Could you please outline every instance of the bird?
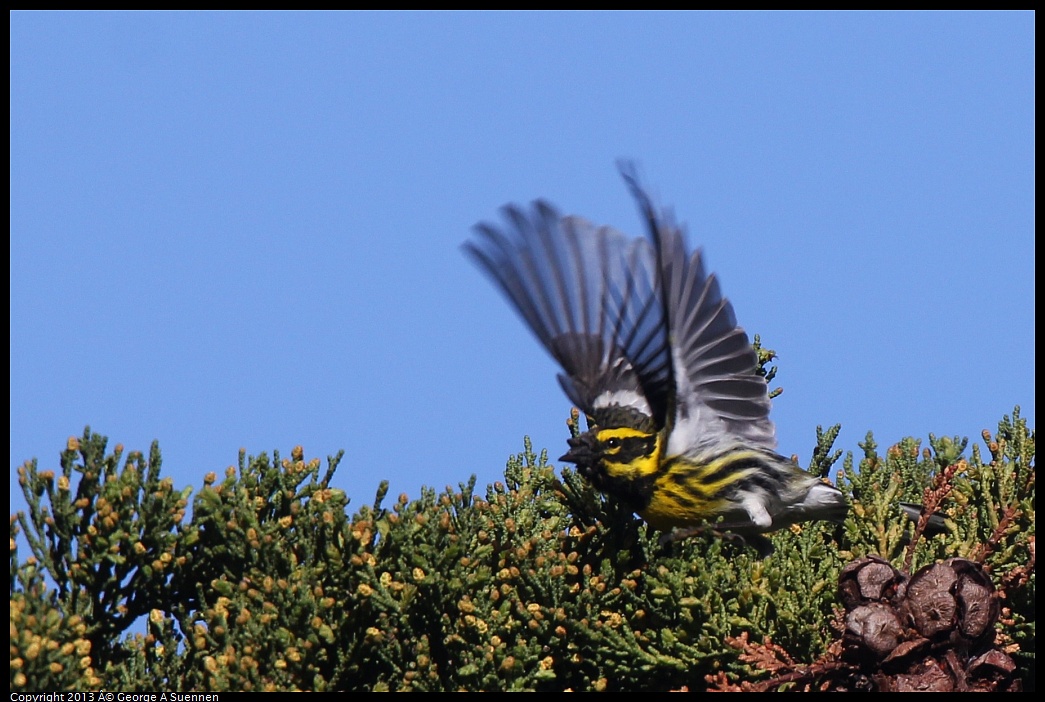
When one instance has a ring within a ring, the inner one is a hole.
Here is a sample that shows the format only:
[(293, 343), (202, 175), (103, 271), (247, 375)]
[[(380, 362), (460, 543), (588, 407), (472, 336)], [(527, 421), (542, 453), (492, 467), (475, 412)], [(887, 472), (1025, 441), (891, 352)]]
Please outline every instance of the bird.
[(699, 529), (704, 525), (737, 535), (758, 535), (809, 520), (844, 521), (849, 504), (839, 490), (777, 452), (767, 382), (757, 371), (757, 355), (714, 274), (706, 271), (701, 249), (689, 250), (685, 233), (668, 209), (658, 210), (640, 183), (635, 165), (622, 161), (617, 165), (648, 229), (644, 236), (630, 237), (609, 226), (598, 226), (579, 216), (563, 216), (546, 200), (538, 199), (528, 208), (512, 204), (502, 207), (503, 223), (479, 222), (463, 250), (489, 276), (562, 369), (557, 378), (568, 399), (586, 415), (588, 430), (568, 439), (569, 450), (559, 460), (571, 464), (598, 490), (621, 500), (653, 528), (665, 532)]

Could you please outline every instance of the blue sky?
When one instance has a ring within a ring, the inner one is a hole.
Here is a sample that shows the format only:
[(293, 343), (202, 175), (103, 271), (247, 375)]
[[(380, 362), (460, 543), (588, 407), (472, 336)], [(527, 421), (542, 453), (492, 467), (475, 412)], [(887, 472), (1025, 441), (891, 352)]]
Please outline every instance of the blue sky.
[(497, 479), (526, 434), (555, 458), (565, 450), (567, 403), (555, 380), (556, 368), (500, 296), (459, 250), (474, 223), (496, 218), (500, 205), (543, 197), (572, 213), (637, 234), (640, 219), (613, 165), (617, 157), (634, 157), (658, 202), (671, 206), (720, 279), (742, 325), (779, 353), (781, 395), (773, 406), (781, 452), (808, 460), (818, 425), (843, 424), (839, 447), (854, 451), (869, 429), (883, 446), (907, 436), (965, 435), (975, 440), (1017, 404), (1035, 426), (1034, 268), (1034, 16), (1029, 13), (923, 14), (592, 13), (336, 14), (14, 13), (11, 18), (10, 408), (12, 511), (23, 506), (13, 469), (28, 458), (55, 469), (65, 440), (88, 426), (133, 450), (159, 439), (166, 472), (180, 488), (235, 463), (241, 446), (252, 454), (304, 445), (308, 457), (347, 452), (334, 482), (352, 496), (351, 510), (370, 503), (381, 478), (412, 497), (478, 476), (481, 486)]

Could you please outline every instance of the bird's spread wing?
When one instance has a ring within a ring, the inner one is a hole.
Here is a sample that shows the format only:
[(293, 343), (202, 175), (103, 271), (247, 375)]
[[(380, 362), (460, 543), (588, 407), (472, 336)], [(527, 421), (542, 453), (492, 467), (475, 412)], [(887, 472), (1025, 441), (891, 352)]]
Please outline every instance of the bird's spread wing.
[(465, 244), (465, 249), (496, 282), (538, 338), (563, 369), (559, 379), (569, 399), (589, 415), (597, 408), (613, 405), (637, 408), (663, 426), (670, 401), (672, 364), (663, 305), (659, 297), (654, 252), (648, 239), (630, 239), (610, 227), (597, 227), (578, 217), (561, 217), (550, 204), (538, 200), (528, 213), (515, 206), (504, 207), (505, 227), (484, 223), (476, 226), (477, 238)]
[(725, 438), (768, 449), (776, 447), (774, 428), (768, 417), (770, 406), (766, 381), (756, 373), (757, 359), (744, 330), (737, 325), (732, 306), (721, 294), (715, 275), (706, 274), (699, 250), (689, 254), (682, 231), (669, 216), (659, 216), (630, 168), (622, 166), (622, 172), (649, 226), (649, 238), (629, 239), (615, 229), (595, 226), (579, 217), (562, 217), (548, 204), (539, 200), (528, 213), (513, 205), (503, 208), (507, 225), (501, 228), (485, 223), (476, 226), (477, 238), (465, 244), (465, 249), (494, 280), (565, 372), (558, 377), (569, 399), (588, 414), (605, 406), (633, 407), (652, 417), (658, 427), (673, 423), (667, 452), (671, 455), (707, 445), (721, 446)]
[(749, 445), (773, 449), (776, 443), (774, 427), (768, 417), (770, 409), (767, 383), (756, 371), (757, 357), (744, 330), (738, 326), (731, 303), (722, 296), (716, 276), (705, 272), (700, 250), (688, 253), (683, 232), (667, 213), (658, 216), (649, 198), (639, 185), (632, 169), (622, 165), (622, 173), (637, 200), (650, 232), (661, 277), (663, 312), (670, 330), (675, 391), (674, 425), (668, 447), (669, 455), (704, 445), (721, 445), (724, 436), (733, 437)]

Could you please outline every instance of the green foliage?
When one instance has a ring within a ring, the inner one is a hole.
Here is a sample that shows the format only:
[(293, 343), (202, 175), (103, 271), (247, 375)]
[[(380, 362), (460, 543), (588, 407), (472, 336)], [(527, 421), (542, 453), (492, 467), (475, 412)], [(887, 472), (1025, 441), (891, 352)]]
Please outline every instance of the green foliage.
[[(970, 459), (962, 456), (968, 445), (968, 439), (929, 436), (930, 447), (922, 448), (917, 440), (907, 438), (887, 450), (881, 457), (871, 434), (860, 445), (865, 456), (856, 469), (850, 456), (846, 458), (839, 477), (839, 486), (853, 497), (853, 518), (846, 521), (847, 557), (854, 558), (874, 553), (913, 570), (942, 558), (957, 557), (980, 559), (992, 570), (1001, 575), (1033, 558), (1034, 512), (1034, 433), (1029, 431), (1017, 408), (1011, 418), (1007, 416), (1000, 423), (996, 438), (986, 431), (982, 434), (991, 458), (984, 462), (979, 445), (973, 445)], [(911, 543), (912, 523), (899, 518), (901, 502), (927, 504), (931, 502), (943, 518), (941, 534)]]
[(32, 557), (21, 563), (17, 557), (16, 538), (19, 532), (16, 520), (11, 520), (11, 651), (10, 690), (74, 690), (97, 689), (103, 683), (92, 668), (91, 643), (85, 636), (87, 625), (81, 616), (69, 614), (58, 602), (54, 592), (46, 588), (36, 559)]
[[(188, 496), (160, 476), (160, 453), (106, 453), (106, 439), (89, 431), (68, 443), (58, 477), (30, 461), (18, 470), (30, 511), (11, 520), (11, 691), (111, 689), (242, 690), (633, 690), (704, 689), (712, 678), (758, 679), (767, 673), (734, 645), (737, 640), (770, 641), (798, 662), (813, 662), (834, 644), (838, 572), (852, 558), (875, 553), (907, 569), (950, 556), (978, 559), (987, 565), (1004, 599), (1000, 636), (1012, 646), (1028, 687), (1034, 687), (1034, 436), (1016, 410), (986, 442), (987, 457), (963, 440), (931, 438), (928, 449), (908, 438), (880, 454), (869, 434), (859, 464), (845, 456), (838, 481), (854, 506), (844, 525), (805, 524), (769, 536), (775, 552), (765, 559), (743, 541), (708, 531), (688, 539), (666, 540), (619, 504), (598, 494), (573, 470), (557, 471), (528, 444), (507, 463), (503, 480), (477, 493), (474, 479), (439, 493), (426, 487), (415, 501), (402, 494), (388, 507), (385, 485), (372, 504), (349, 514), (346, 494), (329, 485), (342, 456), (307, 460), (299, 446), (288, 459), (240, 456), (239, 466), (205, 477), (186, 520)], [(943, 528), (928, 538), (901, 512), (900, 501), (929, 504), (941, 513)], [(819, 430), (809, 470), (826, 475), (843, 455), (832, 447), (838, 429)], [(33, 554), (22, 560), (15, 544), (22, 534)]]
[[(12, 518), (12, 601), (17, 583), (21, 594), (33, 593), (55, 604), (62, 614), (89, 644), (93, 661), (121, 662), (122, 658), (118, 637), (140, 616), (169, 598), (168, 575), (178, 544), (175, 526), (183, 519), (188, 490), (176, 494), (171, 479), (159, 477), (161, 461), (158, 447), (154, 443), (148, 462), (139, 451), (129, 454), (121, 470), (122, 445), (107, 455), (105, 438), (86, 432), (81, 441), (71, 437), (61, 455), (59, 476), (49, 470), (39, 471), (34, 460), (18, 468), (18, 477), (29, 506), (29, 513)], [(17, 554), (14, 533), (23, 532), (34, 555), (26, 564), (33, 572), (14, 567)], [(39, 568), (57, 587), (48, 592), (36, 572)], [(45, 685), (37, 689), (55, 689)]]
[[(769, 365), (777, 356), (775, 350), (767, 349), (762, 346), (760, 336), (756, 334), (754, 336), (752, 345), (755, 351), (757, 360), (757, 366), (756, 370), (757, 374), (764, 378), (769, 385), (775, 378), (778, 370), (776, 366)], [(783, 393), (783, 388), (778, 387), (770, 390), (768, 395), (771, 399), (776, 397)]]

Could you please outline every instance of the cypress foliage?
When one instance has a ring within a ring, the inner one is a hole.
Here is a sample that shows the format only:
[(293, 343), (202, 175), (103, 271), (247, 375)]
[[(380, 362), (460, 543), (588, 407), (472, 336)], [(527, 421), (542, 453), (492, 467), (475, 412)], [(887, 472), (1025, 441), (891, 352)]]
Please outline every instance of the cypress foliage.
[[(601, 690), (814, 689), (838, 678), (843, 621), (838, 579), (850, 561), (877, 556), (906, 574), (949, 558), (980, 563), (994, 584), (1001, 609), (994, 642), (1014, 660), (1025, 689), (1034, 689), (1034, 435), (1016, 410), (970, 450), (965, 439), (931, 437), (927, 448), (907, 438), (880, 453), (870, 433), (861, 445), (861, 458), (843, 458), (838, 483), (853, 505), (844, 525), (804, 524), (769, 536), (774, 550), (767, 559), (741, 540), (707, 533), (679, 541), (668, 540), (567, 468), (558, 472), (524, 440), (523, 452), (509, 459), (502, 480), (479, 492), (474, 479), (440, 492), (424, 487), (419, 499), (388, 498), (385, 484), (371, 504), (350, 513), (346, 494), (330, 485), (342, 455), (321, 462), (296, 447), (288, 458), (240, 455), (238, 468), (205, 476), (186, 517), (191, 492), (162, 477), (160, 448), (128, 454), (88, 428), (80, 439), (69, 439), (57, 472), (29, 461), (17, 470), (29, 509), (11, 518), (11, 690)], [(841, 457), (834, 428), (819, 432), (810, 470), (826, 475)], [(903, 514), (902, 502), (926, 504), (928, 511), (917, 523)], [(30, 553), (22, 557), (17, 541), (27, 542)]]

